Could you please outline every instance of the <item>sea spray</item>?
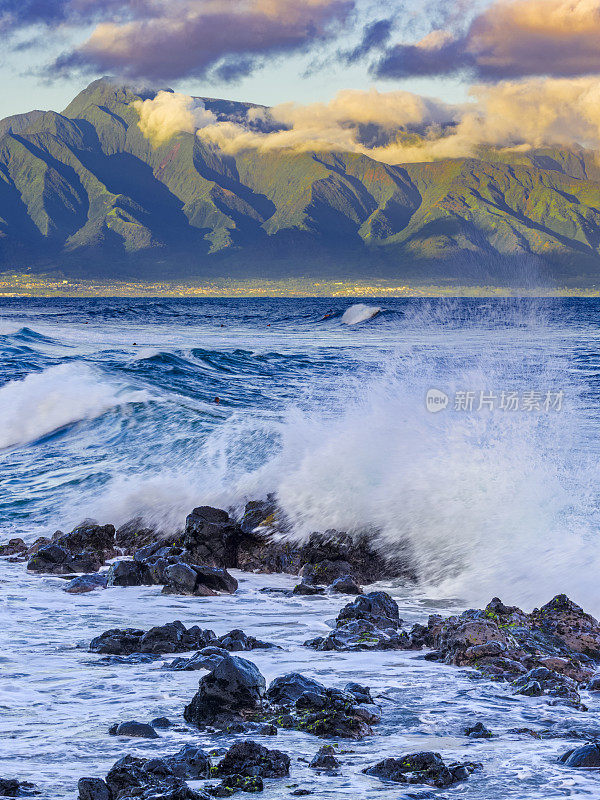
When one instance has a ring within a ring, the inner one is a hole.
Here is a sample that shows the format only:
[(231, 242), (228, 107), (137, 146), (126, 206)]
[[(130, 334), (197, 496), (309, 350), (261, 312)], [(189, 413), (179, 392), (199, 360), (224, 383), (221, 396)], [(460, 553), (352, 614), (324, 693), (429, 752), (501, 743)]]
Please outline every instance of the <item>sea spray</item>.
[(369, 320), (381, 312), (381, 308), (377, 306), (371, 306), (364, 304), (354, 304), (347, 309), (343, 314), (341, 318), (341, 322), (348, 325), (354, 325)]
[[(320, 319), (327, 305), (309, 301), (295, 312), (289, 303), (284, 330), (265, 334), (273, 305), (232, 303), (229, 309), (239, 322), (217, 334), (201, 312), (195, 330), (188, 319), (168, 334), (151, 326), (140, 336), (144, 304), (131, 310), (134, 334), (124, 325), (80, 334), (102, 342), (74, 359), (71, 350), (45, 343), (45, 358), (68, 359), (59, 368), (38, 366), (26, 381), (7, 382), (0, 391), (21, 393), (4, 406), (9, 440), (28, 444), (6, 450), (0, 482), (8, 498), (5, 531), (30, 537), (75, 525), (85, 516), (119, 524), (139, 514), (168, 530), (181, 527), (192, 507), (206, 503), (241, 511), (245, 501), (275, 492), (298, 537), (327, 528), (374, 533), (387, 551), (409, 552), (420, 578), (419, 592), (432, 596), (457, 596), (475, 604), (499, 593), (508, 602), (538, 605), (560, 590), (597, 613), (598, 508), (596, 307), (593, 301), (385, 301), (386, 314), (376, 326), (330, 326), (305, 337), (307, 318)], [(529, 412), (477, 409), (480, 392), (512, 391), (564, 391), (563, 408)], [(426, 395), (432, 389), (448, 395), (448, 405), (436, 415), (427, 410)], [(454, 409), (456, 396), (472, 390), (476, 399), (472, 411)], [(58, 343), (74, 336), (70, 324), (51, 329)], [(154, 402), (126, 404), (142, 387)], [(143, 342), (144, 359), (132, 360), (132, 342)], [(60, 437), (38, 439), (60, 428)], [(41, 399), (55, 398), (48, 411)]]
[(86, 419), (94, 419), (113, 407), (133, 402), (144, 402), (148, 397), (147, 392), (124, 392), (110, 383), (104, 381), (88, 367), (73, 363), (67, 363), (29, 374), (22, 381), (11, 381), (0, 388), (0, 448), (29, 443), (73, 423)]

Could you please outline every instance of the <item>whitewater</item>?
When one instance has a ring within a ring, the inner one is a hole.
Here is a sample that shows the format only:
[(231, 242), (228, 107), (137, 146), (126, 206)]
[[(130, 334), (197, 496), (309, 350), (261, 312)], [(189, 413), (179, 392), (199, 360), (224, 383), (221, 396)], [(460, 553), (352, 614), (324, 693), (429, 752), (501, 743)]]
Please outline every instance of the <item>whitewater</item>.
[[(239, 512), (247, 501), (274, 493), (296, 539), (327, 529), (370, 534), (387, 553), (402, 554), (412, 565), (417, 581), (388, 586), (408, 623), (487, 602), (495, 595), (529, 610), (563, 591), (593, 614), (600, 615), (597, 575), (600, 564), (599, 424), (600, 380), (600, 301), (593, 299), (534, 300), (316, 299), (224, 300), (14, 299), (0, 300), (0, 542), (18, 535), (29, 542), (90, 518), (117, 526), (138, 515), (167, 532), (181, 528), (190, 509), (203, 503)], [(566, 748), (561, 740), (466, 742), (457, 734), (462, 720), (483, 714), (492, 727), (523, 727), (541, 711), (513, 701), (500, 686), (476, 686), (459, 671), (428, 663), (413, 653), (338, 654), (316, 653), (300, 645), (325, 631), (343, 603), (332, 597), (276, 599), (259, 592), (264, 586), (294, 586), (292, 577), (235, 574), (241, 582), (237, 596), (208, 599), (162, 596), (158, 587), (111, 589), (81, 597), (64, 594), (62, 579), (27, 575), (23, 565), (0, 563), (3, 636), (0, 695), (5, 773), (34, 780), (48, 799), (73, 797), (78, 776), (104, 773), (121, 754), (122, 744), (104, 733), (115, 720), (179, 714), (197, 686), (198, 674), (161, 672), (160, 664), (102, 667), (84, 650), (91, 637), (111, 627), (148, 627), (177, 619), (223, 633), (235, 627), (284, 647), (283, 654), (250, 653), (268, 679), (295, 668), (333, 685), (352, 679), (373, 686), (386, 710), (379, 737), (352, 745), (351, 770), (319, 784), (301, 761), (291, 782), (313, 789), (318, 797), (429, 797), (424, 789), (404, 796), (360, 775), (360, 768), (376, 758), (432, 747), (456, 757), (482, 760), (495, 768), (438, 797), (543, 799), (596, 796), (597, 782), (588, 775), (562, 771), (552, 760)], [(548, 727), (592, 726), (597, 703), (589, 697), (590, 714), (556, 706), (543, 711)], [(156, 743), (133, 740), (128, 753), (173, 752), (189, 739), (173, 730)], [(284, 748), (310, 760), (318, 746), (304, 734), (289, 733)], [(425, 401), (432, 389), (448, 403), (434, 414)], [(519, 396), (519, 409), (501, 408), (501, 397)], [(264, 797), (281, 797), (275, 784)]]

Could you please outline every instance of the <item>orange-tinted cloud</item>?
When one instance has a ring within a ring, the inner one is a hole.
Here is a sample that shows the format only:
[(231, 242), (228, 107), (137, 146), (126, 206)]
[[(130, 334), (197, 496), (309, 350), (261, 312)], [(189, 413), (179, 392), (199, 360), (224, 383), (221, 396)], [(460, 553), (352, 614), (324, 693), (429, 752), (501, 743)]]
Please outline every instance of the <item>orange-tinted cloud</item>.
[(543, 76), (568, 77), (600, 73), (600, 0), (495, 0), (492, 5), (474, 17), (463, 32), (455, 33), (439, 30), (414, 43), (402, 43), (388, 49), (375, 68), (378, 75), (384, 77), (405, 77), (413, 75), (435, 75), (464, 71), (489, 81), (529, 76)]
[(220, 77), (238, 77), (252, 70), (258, 60), (264, 57), (303, 49), (331, 35), (347, 19), (354, 8), (354, 0), (178, 0), (145, 0), (141, 8), (134, 7), (128, 18), (100, 22), (88, 40), (72, 52), (61, 57), (55, 65), (55, 70), (64, 71), (75, 69), (105, 73), (110, 72), (134, 79), (143, 78), (158, 81), (203, 76), (213, 69), (220, 70)]

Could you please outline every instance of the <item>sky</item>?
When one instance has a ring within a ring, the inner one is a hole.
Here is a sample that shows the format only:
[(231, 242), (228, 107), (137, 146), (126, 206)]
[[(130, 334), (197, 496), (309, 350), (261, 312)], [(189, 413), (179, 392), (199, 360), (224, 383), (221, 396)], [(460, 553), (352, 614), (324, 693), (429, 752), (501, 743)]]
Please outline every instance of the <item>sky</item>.
[(422, 65), (413, 70), (398, 68), (398, 45), (412, 45), (439, 31), (461, 33), (465, 21), (474, 18), (490, 2), (476, 0), (295, 0), (73, 0), (0, 0), (0, 33), (3, 43), (0, 65), (0, 117), (37, 108), (60, 110), (94, 78), (107, 74), (167, 87), (193, 95), (225, 97), (270, 105), (292, 100), (298, 102), (326, 101), (343, 89), (400, 89), (440, 97), (451, 103), (466, 99), (470, 76), (464, 71), (423, 74)]
[[(292, 0), (0, 0), (1, 72), (0, 118), (35, 108), (61, 110), (89, 81), (108, 74), (132, 86), (172, 87), (179, 97), (208, 96), (242, 100), (278, 107), (277, 120), (314, 144), (314, 117), (330, 139), (347, 144), (347, 122), (389, 124), (393, 114), (399, 126), (421, 122), (432, 126), (450, 123), (457, 129), (436, 146), (441, 156), (466, 151), (465, 142), (504, 144), (569, 139), (596, 145), (600, 142), (600, 0)], [(218, 129), (220, 142), (241, 132)], [(172, 98), (175, 112), (195, 110)], [(285, 103), (301, 104), (305, 110), (290, 112)], [(434, 104), (418, 99), (421, 95), (438, 99)], [(150, 120), (155, 119), (154, 108), (146, 108)]]

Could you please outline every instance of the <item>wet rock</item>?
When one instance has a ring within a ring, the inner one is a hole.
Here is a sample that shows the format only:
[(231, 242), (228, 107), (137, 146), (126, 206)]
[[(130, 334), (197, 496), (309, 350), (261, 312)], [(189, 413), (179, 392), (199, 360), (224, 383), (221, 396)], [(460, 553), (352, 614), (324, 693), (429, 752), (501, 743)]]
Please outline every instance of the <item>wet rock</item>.
[(519, 693), (528, 696), (549, 695), (551, 704), (561, 703), (583, 709), (578, 690), (589, 682), (594, 670), (594, 663), (599, 661), (600, 624), (564, 595), (559, 595), (550, 602), (530, 615), (513, 606), (507, 606), (495, 597), (484, 610), (472, 609), (446, 619), (436, 616), (430, 618), (427, 626), (414, 626), (409, 635), (410, 646), (417, 648), (425, 646), (434, 650), (429, 658), (460, 666), (472, 666), (491, 679), (513, 682)]
[(334, 593), (354, 595), (361, 595), (362, 590), (351, 576), (345, 575), (334, 580), (328, 588), (329, 593)]
[(209, 757), (202, 749), (194, 745), (186, 745), (179, 751), (173, 755), (164, 757), (147, 762), (145, 766), (145, 770), (150, 770), (155, 762), (161, 761), (167, 765), (173, 774), (177, 777), (185, 779), (204, 779), (210, 777), (211, 766)]
[(91, 574), (81, 575), (71, 580), (64, 589), (65, 592), (75, 594), (87, 593), (99, 589), (107, 588), (107, 573), (93, 573)]
[(241, 775), (246, 777), (257, 776), (264, 778), (280, 778), (289, 775), (290, 760), (289, 756), (278, 750), (271, 750), (258, 743), (251, 740), (234, 743), (228, 751), (215, 770), (215, 774), (219, 776), (234, 775)]
[(373, 704), (373, 699), (369, 687), (355, 683), (348, 683), (344, 688), (344, 692), (350, 694), (360, 703)]
[(257, 639), (244, 633), (242, 630), (236, 629), (218, 638), (218, 646), (226, 650), (231, 652), (250, 651), (256, 649), (270, 649), (278, 646)]
[(188, 629), (178, 620), (161, 626), (157, 626), (147, 631), (136, 629), (111, 629), (94, 638), (90, 644), (90, 652), (115, 655), (128, 655), (134, 653), (148, 653), (155, 654), (184, 652), (204, 647), (216, 641), (216, 635), (211, 630), (203, 630), (196, 626)]
[(362, 594), (342, 609), (337, 617), (335, 629), (325, 637), (319, 637), (305, 642), (305, 646), (324, 651), (382, 650), (393, 649), (411, 649), (412, 643), (407, 634), (400, 629), (402, 624), (396, 602), (386, 592), (373, 592), (368, 594)]
[(208, 791), (211, 796), (216, 797), (229, 797), (238, 791), (242, 791), (246, 793), (258, 793), (264, 791), (264, 785), (261, 777), (247, 777), (240, 775), (232, 775), (225, 777), (219, 786), (209, 787)]
[(269, 701), (275, 704), (280, 705), (295, 703), (301, 696), (307, 692), (323, 693), (326, 690), (324, 685), (299, 673), (288, 673), (274, 679), (269, 686), (266, 694)]
[(206, 506), (202, 506), (194, 509), (187, 518), (183, 540), (185, 549), (196, 563), (203, 564), (219, 568), (237, 567), (237, 549), (242, 533), (240, 527), (231, 519), (226, 511)]
[(325, 592), (325, 587), (323, 586), (312, 585), (301, 583), (294, 587), (292, 594), (296, 595), (305, 596), (323, 595)]
[(265, 500), (249, 501), (245, 506), (244, 514), (240, 522), (240, 528), (244, 534), (249, 535), (256, 533), (258, 528), (263, 528), (272, 529), (281, 513), (276, 503), (274, 495), (270, 494)]
[(532, 613), (531, 620), (534, 626), (545, 633), (558, 639), (564, 644), (569, 652), (581, 653), (600, 660), (600, 625), (595, 618), (583, 611), (581, 607), (574, 603), (563, 593), (555, 597), (548, 603)]
[[(289, 673), (275, 679), (268, 688), (267, 697), (277, 713), (270, 717), (271, 722), (281, 727), (304, 731), (323, 737), (332, 736), (359, 739), (372, 733), (370, 726), (380, 720), (380, 711), (373, 703), (368, 687), (348, 683), (347, 691), (326, 687), (319, 682), (297, 673)], [(269, 719), (268, 712), (264, 719)]]
[(253, 663), (240, 657), (228, 655), (221, 660), (214, 670), (200, 680), (198, 692), (184, 710), (185, 721), (201, 726), (219, 718), (235, 717), (242, 713), (262, 708), (266, 690), (265, 679)]
[(306, 564), (301, 568), (300, 573), (303, 584), (312, 585), (330, 585), (335, 581), (343, 577), (352, 580), (350, 574), (352, 570), (352, 566), (346, 561), (333, 561), (325, 560), (314, 564)]
[(80, 553), (91, 553), (102, 563), (116, 555), (115, 542), (115, 529), (113, 525), (98, 525), (95, 521), (86, 520), (67, 534), (63, 534), (56, 539), (55, 543), (73, 554)]
[(300, 561), (304, 564), (316, 567), (324, 562), (345, 562), (347, 566), (344, 571), (332, 577), (330, 581), (344, 574), (349, 574), (358, 582), (368, 584), (387, 577), (393, 577), (406, 574), (405, 568), (399, 563), (392, 563), (383, 558), (377, 550), (374, 544), (374, 537), (369, 535), (351, 536), (346, 533), (333, 530), (329, 530), (322, 533), (312, 533), (307, 543), (300, 548)]
[(148, 724), (135, 721), (128, 721), (113, 725), (109, 730), (109, 735), (145, 738), (154, 739), (159, 738), (158, 735), (152, 726)]
[(154, 729), (167, 729), (171, 727), (173, 723), (166, 717), (158, 717), (153, 719), (150, 723)]
[(92, 665), (97, 666), (130, 665), (129, 666), (152, 663), (160, 657), (158, 654), (153, 654), (134, 653), (125, 656), (115, 655), (109, 655), (92, 662)]
[(387, 781), (406, 784), (424, 784), (439, 788), (445, 788), (465, 779), (476, 770), (482, 768), (481, 764), (471, 763), (458, 764), (458, 763), (446, 765), (442, 759), (439, 753), (425, 751), (407, 755), (401, 758), (387, 758), (373, 766), (363, 770), (364, 773)]
[(381, 628), (399, 628), (401, 624), (398, 605), (389, 594), (380, 591), (359, 595), (355, 600), (344, 607), (338, 616), (338, 621), (365, 620)]
[(11, 538), (6, 544), (0, 545), (0, 557), (8, 556), (23, 555), (27, 553), (28, 547), (22, 538)]
[(406, 633), (392, 628), (383, 629), (378, 625), (366, 620), (358, 620), (342, 623), (338, 622), (335, 629), (325, 637), (319, 637), (305, 642), (305, 646), (318, 650), (325, 651), (397, 650), (410, 649), (410, 641)]
[(191, 790), (182, 778), (177, 776), (169, 764), (169, 758), (159, 759), (143, 759), (127, 755), (114, 764), (106, 777), (106, 781), (112, 800), (132, 800), (137, 797), (146, 800), (204, 800), (209, 796)]
[(466, 728), (464, 732), (466, 736), (470, 738), (477, 739), (486, 739), (493, 738), (494, 734), (481, 722), (478, 722), (473, 725)]
[(178, 658), (164, 665), (163, 669), (175, 671), (188, 671), (207, 670), (212, 671), (218, 664), (222, 658), (228, 655), (229, 652), (219, 647), (208, 647), (196, 653), (189, 658)]
[(593, 691), (600, 691), (600, 673), (596, 673), (598, 674), (593, 675), (587, 686), (588, 690)]
[(219, 592), (234, 593), (238, 587), (238, 581), (224, 569), (193, 564), (189, 565), (181, 562), (167, 567), (165, 571), (165, 585), (162, 592), (172, 594), (189, 594), (203, 596), (210, 596)]
[(600, 743), (594, 742), (568, 751), (559, 758), (559, 761), (569, 768), (590, 769), (596, 770), (600, 769)]
[(136, 561), (117, 561), (109, 568), (107, 583), (108, 586), (119, 586), (123, 587), (147, 585), (151, 585), (154, 583), (146, 565)]
[(309, 766), (314, 769), (329, 771), (337, 770), (341, 765), (339, 761), (336, 757), (336, 751), (332, 745), (323, 745), (310, 762)]
[(526, 696), (535, 697), (546, 695), (560, 700), (577, 708), (581, 708), (581, 699), (578, 692), (578, 684), (573, 680), (565, 676), (543, 667), (537, 667), (514, 681), (513, 685), (517, 689), (516, 693)]
[(127, 554), (133, 555), (138, 550), (159, 540), (165, 543), (171, 543), (176, 537), (165, 537), (156, 529), (146, 523), (140, 518), (134, 518), (123, 525), (116, 531), (115, 538), (115, 543), (117, 547)]
[(96, 572), (102, 565), (102, 561), (98, 560), (93, 554), (83, 553), (73, 554), (56, 543), (51, 543), (40, 547), (36, 553), (32, 556), (27, 565), (27, 569), (34, 572), (59, 575), (83, 572)]
[(33, 783), (25, 781), (21, 781), (14, 779), (8, 779), (0, 778), (0, 796), (9, 797), (13, 797), (13, 798), (40, 794)]
[(542, 696), (543, 692), (541, 685), (538, 681), (528, 681), (515, 693), (530, 697), (538, 697)]
[(111, 795), (108, 786), (104, 780), (99, 778), (93, 778), (83, 777), (78, 782), (78, 792), (79, 800), (111, 800)]
[[(37, 553), (40, 548), (50, 544), (52, 540), (46, 537), (42, 536), (37, 538), (33, 543), (33, 544), (28, 547), (27, 551), (27, 555), (31, 556)], [(62, 531), (57, 531), (57, 535), (62, 535)]]

